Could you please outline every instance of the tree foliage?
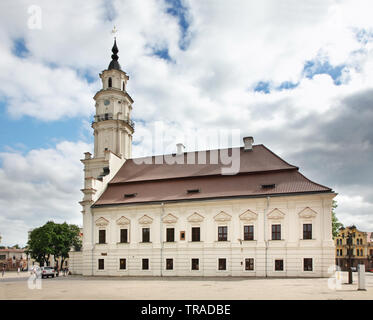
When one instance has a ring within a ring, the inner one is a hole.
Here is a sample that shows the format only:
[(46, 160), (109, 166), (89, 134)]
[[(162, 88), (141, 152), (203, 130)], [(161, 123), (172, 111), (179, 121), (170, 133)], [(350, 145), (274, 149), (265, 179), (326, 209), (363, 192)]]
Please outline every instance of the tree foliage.
[(344, 227), (342, 223), (340, 222), (339, 221), (336, 215), (335, 210), (337, 207), (338, 206), (336, 201), (334, 200), (333, 199), (332, 208), (332, 229), (333, 239), (338, 236), (339, 230), (340, 228)]
[(74, 225), (70, 225), (66, 223), (59, 224), (49, 221), (41, 227), (32, 230), (29, 234), (29, 238), (27, 246), (28, 247), (27, 252), (35, 260), (40, 263), (48, 265), (50, 257), (52, 254), (56, 262), (61, 257), (61, 266), (64, 260), (69, 257), (69, 252), (72, 246), (76, 249), (81, 247), (81, 240), (79, 236), (80, 231), (78, 226)]

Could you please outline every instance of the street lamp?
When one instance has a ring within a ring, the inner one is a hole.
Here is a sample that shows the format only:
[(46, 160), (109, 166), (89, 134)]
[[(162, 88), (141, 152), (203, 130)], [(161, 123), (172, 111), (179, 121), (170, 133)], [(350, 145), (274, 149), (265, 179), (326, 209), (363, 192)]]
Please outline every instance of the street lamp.
[(348, 269), (348, 284), (352, 284), (353, 283), (352, 272), (352, 266), (353, 248), (353, 238), (355, 238), (355, 234), (354, 232), (352, 233), (348, 232), (347, 239), (346, 238), (347, 248), (347, 252), (349, 264)]

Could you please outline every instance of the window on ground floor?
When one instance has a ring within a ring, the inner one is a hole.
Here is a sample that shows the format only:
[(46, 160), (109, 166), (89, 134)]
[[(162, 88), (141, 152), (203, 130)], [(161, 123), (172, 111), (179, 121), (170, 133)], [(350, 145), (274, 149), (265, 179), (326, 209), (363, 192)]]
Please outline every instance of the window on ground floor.
[(218, 261), (218, 270), (226, 270), (226, 259), (224, 258), (219, 258)]
[(166, 259), (166, 270), (173, 270), (173, 259)]
[(142, 259), (142, 270), (148, 270), (149, 268), (149, 259)]
[(283, 261), (282, 259), (276, 259), (275, 262), (275, 271), (282, 271), (284, 270), (284, 266)]
[(199, 259), (192, 259), (192, 270), (199, 270)]
[(120, 258), (120, 270), (125, 270), (126, 268), (126, 259), (122, 258), (121, 260)]
[(313, 259), (311, 258), (304, 258), (304, 271), (313, 271)]
[(104, 259), (98, 259), (98, 269), (100, 270), (104, 270)]
[(252, 258), (246, 258), (245, 261), (245, 270), (248, 271), (253, 271), (254, 269), (254, 259)]

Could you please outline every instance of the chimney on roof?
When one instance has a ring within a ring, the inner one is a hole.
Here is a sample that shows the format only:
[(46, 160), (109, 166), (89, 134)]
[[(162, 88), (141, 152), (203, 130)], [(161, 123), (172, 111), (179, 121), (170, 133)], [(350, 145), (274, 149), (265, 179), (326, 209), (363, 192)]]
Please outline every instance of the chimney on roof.
[(245, 137), (243, 138), (244, 146), (244, 151), (252, 151), (253, 144), (254, 142), (254, 138), (251, 136), (247, 137)]
[(180, 155), (184, 153), (185, 146), (181, 143), (177, 143), (179, 144), (176, 144), (177, 150), (177, 155)]

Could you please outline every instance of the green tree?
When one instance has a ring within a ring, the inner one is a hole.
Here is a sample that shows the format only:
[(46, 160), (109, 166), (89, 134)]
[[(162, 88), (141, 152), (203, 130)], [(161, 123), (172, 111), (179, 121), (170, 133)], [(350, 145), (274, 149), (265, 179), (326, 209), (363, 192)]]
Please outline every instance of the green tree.
[(33, 229), (29, 234), (29, 240), (28, 240), (26, 253), (31, 255), (30, 256), (34, 259), (41, 264), (45, 264), (48, 265), (50, 256), (52, 254), (52, 241), (54, 225), (54, 221), (49, 221), (42, 226), (38, 228)]
[(33, 259), (40, 263), (49, 264), (50, 255), (53, 255), (56, 262), (61, 257), (61, 265), (69, 256), (69, 252), (72, 247), (76, 248), (81, 247), (81, 241), (79, 235), (80, 231), (78, 226), (65, 223), (57, 224), (52, 221), (49, 221), (41, 227), (35, 229), (30, 232), (27, 246), (28, 248), (26, 252), (30, 254)]
[(73, 246), (76, 249), (81, 247), (81, 240), (79, 236), (80, 230), (78, 226), (74, 225), (70, 225), (65, 222), (61, 224), (55, 224), (54, 229), (54, 233), (52, 239), (52, 250), (56, 264), (59, 257), (61, 260), (61, 266), (63, 263), (69, 256), (69, 252)]
[(338, 206), (336, 201), (334, 200), (333, 199), (332, 208), (332, 229), (333, 239), (337, 237), (339, 232), (339, 229), (345, 226), (340, 222), (339, 221), (336, 215), (335, 210), (337, 207)]

